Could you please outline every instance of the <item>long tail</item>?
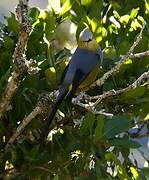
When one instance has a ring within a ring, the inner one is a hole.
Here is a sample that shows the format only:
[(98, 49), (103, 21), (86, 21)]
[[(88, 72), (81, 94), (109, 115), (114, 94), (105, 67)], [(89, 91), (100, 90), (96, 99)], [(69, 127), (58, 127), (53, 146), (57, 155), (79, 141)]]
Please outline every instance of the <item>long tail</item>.
[(53, 106), (47, 118), (47, 120), (44, 125), (42, 130), (39, 142), (40, 143), (40, 147), (41, 149), (44, 145), (44, 141), (48, 134), (48, 130), (56, 113), (58, 108), (62, 102), (67, 93), (67, 91), (65, 91), (65, 92), (59, 95), (56, 102)]

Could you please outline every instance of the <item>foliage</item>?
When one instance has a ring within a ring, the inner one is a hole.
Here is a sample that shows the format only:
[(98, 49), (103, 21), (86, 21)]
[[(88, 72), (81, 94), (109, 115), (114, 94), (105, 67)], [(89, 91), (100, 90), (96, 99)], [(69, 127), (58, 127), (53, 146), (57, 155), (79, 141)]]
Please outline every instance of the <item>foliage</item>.
[[(86, 179), (148, 179), (148, 169), (138, 169), (137, 162), (134, 166), (129, 158), (130, 148), (138, 148), (141, 146), (134, 140), (130, 130), (137, 125), (140, 128), (143, 125), (149, 126), (147, 121), (149, 102), (149, 93), (146, 82), (143, 85), (116, 98), (110, 98), (98, 105), (98, 109), (104, 109), (114, 115), (112, 119), (101, 115), (94, 115), (83, 110), (82, 108), (68, 105), (68, 101), (62, 103), (61, 109), (69, 120), (70, 124), (69, 123), (53, 131), (52, 141), (49, 141), (43, 152), (38, 151), (38, 142), (39, 131), (43, 122), (43, 117), (38, 117), (32, 121), (19, 138), (17, 144), (13, 146), (5, 156), (5, 162), (0, 164), (1, 174), (2, 178), (8, 172), (10, 179), (26, 179), (31, 178), (44, 179), (48, 177), (53, 180), (60, 179), (73, 179), (77, 180)], [(40, 70), (37, 75), (28, 75), (14, 95), (10, 107), (5, 116), (0, 122), (0, 142), (1, 153), (3, 153), (4, 146), (18, 125), (26, 115), (30, 113), (35, 106), (40, 95), (58, 88), (61, 76), (71, 54), (69, 50), (65, 48), (55, 54), (52, 48), (52, 44), (55, 37), (56, 31), (60, 24), (68, 19), (77, 25), (76, 39), (78, 39), (80, 33), (86, 26), (90, 28), (103, 50), (106, 46), (112, 46), (112, 48), (106, 50), (104, 55), (103, 68), (99, 75), (100, 76), (110, 69), (119, 60), (120, 56), (126, 53), (140, 30), (145, 20), (147, 24), (143, 35), (143, 39), (140, 44), (134, 51), (139, 52), (144, 51), (149, 49), (149, 0), (138, 1), (132, 0), (119, 1), (115, 0), (110, 1), (104, 0), (50, 0), (50, 11), (42, 11), (37, 8), (30, 9), (29, 15), (32, 20), (32, 30), (27, 47), (27, 58), (35, 59), (38, 63)], [(12, 13), (7, 19), (7, 25), (1, 25), (0, 30), (0, 93), (4, 92), (8, 80), (11, 74), (13, 67), (12, 58), (14, 50), (18, 37), (19, 28), (14, 14)], [(90, 95), (98, 95), (107, 90), (124, 88), (136, 80), (148, 67), (148, 57), (140, 59), (128, 59), (126, 63), (122, 66), (119, 72), (107, 80), (101, 88), (96, 88), (89, 91)], [(73, 119), (81, 120), (84, 119), (82, 123), (76, 126), (72, 125)], [(124, 158), (123, 162), (118, 159), (120, 154)], [(137, 124), (135, 120), (137, 118)]]

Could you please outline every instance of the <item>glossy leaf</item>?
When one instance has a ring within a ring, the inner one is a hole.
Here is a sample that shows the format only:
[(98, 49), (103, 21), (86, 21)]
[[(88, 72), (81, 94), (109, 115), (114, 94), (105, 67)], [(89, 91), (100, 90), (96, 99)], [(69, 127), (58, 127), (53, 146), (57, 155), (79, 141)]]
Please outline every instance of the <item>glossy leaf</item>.
[(102, 137), (103, 133), (104, 121), (104, 117), (102, 116), (98, 116), (97, 119), (97, 125), (95, 129), (95, 140), (97, 141)]
[(35, 8), (31, 8), (29, 11), (29, 14), (32, 19), (33, 23), (38, 19), (40, 12), (40, 10), (39, 9), (34, 7)]
[[(138, 1), (134, 0), (127, 0), (123, 1), (113, 0), (109, 1), (105, 0), (50, 0), (46, 9), (33, 8), (29, 9), (28, 15), (32, 25), (32, 28), (24, 54), (27, 60), (33, 59), (37, 61), (34, 67), (37, 67), (38, 71), (36, 74), (21, 74), (24, 78), (18, 85), (10, 100), (10, 104), (0, 122), (0, 144), (1, 160), (0, 165), (1, 179), (72, 179), (77, 180), (92, 179), (119, 180), (143, 179), (147, 180), (148, 176), (148, 169), (140, 167), (139, 157), (130, 159), (129, 153), (135, 148), (138, 149), (142, 157), (146, 155), (148, 142), (142, 141), (142, 132), (146, 139), (149, 127), (148, 122), (149, 93), (147, 79), (140, 85), (134, 89), (117, 96), (112, 96), (102, 100), (102, 102), (95, 107), (96, 112), (104, 115), (93, 114), (85, 108), (75, 105), (66, 97), (58, 108), (58, 112), (53, 120), (53, 124), (49, 128), (49, 135), (42, 150), (39, 148), (41, 131), (47, 119), (47, 115), (50, 111), (53, 104), (47, 106), (49, 112), (46, 111), (46, 107), (42, 107), (44, 104), (44, 94), (50, 93), (57, 90), (62, 81), (61, 77), (75, 49), (65, 49), (65, 46), (74, 47), (74, 41), (75, 37), (79, 40), (80, 32), (87, 27), (93, 32), (93, 36), (100, 45), (104, 53), (104, 58), (103, 63), (97, 78), (99, 78), (116, 65), (122, 56), (126, 54), (138, 36), (144, 22), (147, 22), (141, 40), (132, 53), (137, 53), (147, 51), (149, 47), (149, 20), (148, 16), (149, 12), (149, 0)], [(148, 71), (148, 56), (145, 57), (129, 59), (121, 66), (120, 70), (106, 79), (102, 87), (92, 87), (85, 93), (89, 95), (79, 99), (80, 103), (87, 104), (94, 103), (98, 97), (105, 92), (113, 89), (116, 91), (125, 88), (131, 84), (144, 73)], [(10, 13), (9, 17), (6, 20), (6, 24), (0, 22), (0, 104), (3, 96), (7, 89), (7, 83), (11, 81), (11, 77), (15, 68), (13, 61), (13, 56), (19, 35), (19, 25), (14, 14)], [(25, 118), (32, 117), (32, 112), (38, 104), (42, 109), (24, 129), (6, 153), (5, 146), (16, 130)], [(135, 129), (136, 134), (129, 133), (131, 128)], [(113, 119), (109, 118), (108, 113), (113, 114)], [(146, 132), (143, 132), (145, 126), (147, 128)], [(79, 90), (74, 96), (79, 95)], [(121, 155), (124, 160), (120, 161)], [(5, 0), (0, 0), (1, 4)], [(56, 36), (58, 32), (61, 36)], [(141, 146), (137, 143), (140, 142)]]
[(52, 13), (46, 11), (46, 13), (45, 11), (46, 15), (45, 22), (46, 22), (45, 27), (45, 35), (47, 39), (47, 41), (51, 42), (49, 41), (53, 40), (55, 34), (56, 26), (56, 19), (52, 14)]
[(14, 14), (12, 12), (11, 15), (7, 20), (8, 24), (8, 28), (10, 32), (15, 33), (13, 34), (17, 35), (19, 31), (19, 26)]
[(130, 16), (132, 19), (136, 17), (138, 13), (139, 9), (140, 8), (135, 8), (137, 9), (133, 9), (131, 12)]
[(65, 2), (62, 7), (61, 7), (59, 16), (62, 16), (70, 10), (73, 4), (73, 1), (72, 0), (69, 0), (65, 1)]
[(95, 118), (94, 114), (93, 114), (90, 112), (88, 112), (85, 116), (85, 118), (81, 127), (81, 132), (84, 133), (88, 131), (89, 131), (90, 135), (92, 135), (93, 131), (93, 127), (95, 120)]
[(143, 86), (138, 86), (137, 88), (128, 92), (122, 94), (124, 95), (120, 96), (124, 99), (131, 99), (129, 98), (135, 99), (144, 95), (145, 89), (145, 87)]
[(103, 135), (104, 137), (109, 139), (114, 137), (115, 135), (120, 134), (120, 133), (125, 131), (128, 130), (131, 123), (130, 119), (128, 117), (124, 116), (114, 116), (114, 117), (106, 122), (104, 126)]
[(115, 138), (117, 139), (113, 139), (109, 140), (110, 145), (113, 146), (124, 148), (139, 148), (141, 146), (138, 142), (131, 140), (127, 138)]

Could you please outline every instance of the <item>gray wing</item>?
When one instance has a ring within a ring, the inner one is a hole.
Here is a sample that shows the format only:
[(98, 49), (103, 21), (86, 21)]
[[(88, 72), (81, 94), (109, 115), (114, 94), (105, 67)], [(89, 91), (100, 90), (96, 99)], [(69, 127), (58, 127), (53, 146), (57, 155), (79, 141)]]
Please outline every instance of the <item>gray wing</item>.
[(67, 84), (72, 84), (72, 92), (70, 92), (71, 96), (75, 93), (78, 87), (81, 83), (88, 75), (96, 66), (98, 64), (100, 64), (100, 56), (97, 50), (97, 52), (90, 51), (85, 49), (77, 48), (74, 54), (73, 55), (68, 67), (67, 71), (64, 78), (63, 85), (63, 86)]
[[(100, 55), (98, 51), (96, 52), (90, 51), (85, 49), (77, 48), (71, 59), (66, 73), (64, 78), (64, 82), (68, 83), (72, 83), (75, 76), (76, 76), (76, 71), (80, 70), (82, 75), (80, 78), (79, 77), (77, 78), (81, 79), (83, 78), (82, 76), (86, 76), (87, 75), (94, 69), (97, 64), (100, 64), (101, 60), (101, 59)], [(77, 75), (78, 77), (78, 73)]]

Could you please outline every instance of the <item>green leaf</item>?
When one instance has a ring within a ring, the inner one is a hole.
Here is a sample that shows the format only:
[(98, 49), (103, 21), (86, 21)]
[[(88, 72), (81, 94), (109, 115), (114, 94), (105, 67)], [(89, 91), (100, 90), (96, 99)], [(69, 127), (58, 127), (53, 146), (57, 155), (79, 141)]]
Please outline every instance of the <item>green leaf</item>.
[(59, 180), (59, 178), (58, 174), (56, 175), (51, 179), (54, 180)]
[(10, 76), (10, 69), (8, 69), (6, 73), (2, 76), (1, 75), (0, 82), (0, 93), (2, 93), (2, 90), (3, 92), (6, 87), (7, 82)]
[(62, 16), (70, 10), (74, 2), (75, 1), (69, 0), (65, 1), (65, 2), (61, 8), (59, 16)]
[(29, 9), (29, 15), (32, 19), (34, 23), (36, 20), (37, 20), (40, 13), (40, 10), (39, 9), (34, 7), (34, 8)]
[(146, 7), (145, 13), (148, 14), (149, 14), (149, 2), (146, 0), (145, 1), (145, 9)]
[(123, 40), (122, 43), (120, 43), (118, 51), (119, 55), (122, 55), (126, 53), (127, 52), (130, 45), (130, 42), (126, 41), (128, 40)]
[(143, 173), (146, 178), (146, 180), (148, 180), (149, 174), (149, 167), (146, 167), (142, 169)]
[(10, 18), (9, 16), (7, 20), (8, 26), (9, 31), (15, 33), (13, 34), (17, 35), (19, 31), (19, 26), (14, 14), (12, 12)]
[(54, 88), (56, 87), (57, 81), (56, 71), (54, 67), (48, 67), (50, 68), (46, 69), (45, 74), (47, 81), (50, 86)]
[(46, 38), (49, 42), (50, 41), (54, 38), (56, 27), (56, 20), (55, 16), (52, 16), (54, 15), (50, 12), (46, 11), (45, 13), (46, 13), (45, 23), (46, 21), (45, 28), (45, 32)]
[(133, 149), (138, 148), (140, 147), (140, 144), (137, 142), (129, 139), (125, 137), (126, 138), (118, 138), (110, 140), (109, 141), (110, 145), (113, 146), (124, 148), (135, 148)]
[(78, 25), (76, 33), (76, 40), (79, 41), (79, 37), (81, 32), (86, 28), (86, 26), (83, 22), (84, 20), (83, 19), (85, 18), (83, 18)]
[(137, 170), (137, 168), (136, 168), (132, 166), (131, 165), (130, 170), (131, 172), (134, 180), (138, 180), (139, 178), (139, 174)]
[(128, 130), (129, 127), (131, 122), (129, 118), (125, 116), (114, 116), (114, 117), (106, 122), (104, 128), (103, 136), (108, 139), (112, 138), (116, 135), (120, 133), (126, 131), (124, 130)]
[(90, 112), (88, 112), (85, 116), (85, 118), (83, 122), (81, 127), (81, 131), (83, 134), (87, 131), (91, 132), (90, 133), (90, 135), (92, 135), (93, 127), (95, 120), (95, 115)]
[(9, 51), (11, 51), (13, 48), (14, 42), (9, 36), (5, 36), (4, 39), (4, 47)]
[(99, 161), (96, 162), (95, 170), (97, 178), (98, 179), (102, 179), (102, 175), (101, 162)]
[(145, 91), (145, 87), (143, 86), (137, 86), (139, 87), (135, 87), (137, 88), (128, 92), (123, 93), (121, 97), (123, 99), (131, 99), (129, 98), (135, 99), (144, 95)]
[(0, 54), (0, 76), (4, 75), (9, 68), (10, 66), (10, 61), (12, 58), (12, 54), (8, 51), (4, 50), (6, 51), (1, 51)]
[[(89, 17), (92, 18), (97, 18), (98, 20), (99, 22), (100, 20), (100, 16), (101, 12), (103, 9), (103, 0), (98, 0), (100, 1), (96, 0), (92, 0), (92, 1), (89, 6), (90, 10), (89, 8)], [(88, 16), (88, 12), (86, 12), (87, 14)]]
[(132, 19), (136, 17), (138, 13), (139, 9), (140, 8), (135, 8), (137, 9), (132, 9), (130, 16), (131, 18)]
[(29, 153), (28, 151), (28, 156), (30, 160), (36, 159), (38, 157), (39, 153), (39, 147), (38, 146), (34, 146), (30, 151)]
[(81, 0), (81, 4), (85, 6), (89, 5), (92, 1), (93, 0)]
[(130, 20), (130, 16), (128, 15), (124, 15), (120, 17), (119, 21), (123, 24), (128, 24), (129, 20)]
[(101, 115), (97, 117), (97, 125), (95, 129), (95, 140), (97, 141), (102, 137), (104, 124), (104, 116)]
[(82, 7), (79, 1), (75, 1), (77, 2), (74, 2), (73, 7), (72, 6), (74, 13), (75, 11), (75, 14), (71, 14), (72, 18), (71, 16), (72, 21), (78, 25), (80, 22), (82, 18), (82, 17), (86, 15), (85, 10), (83, 7), (83, 5)]

